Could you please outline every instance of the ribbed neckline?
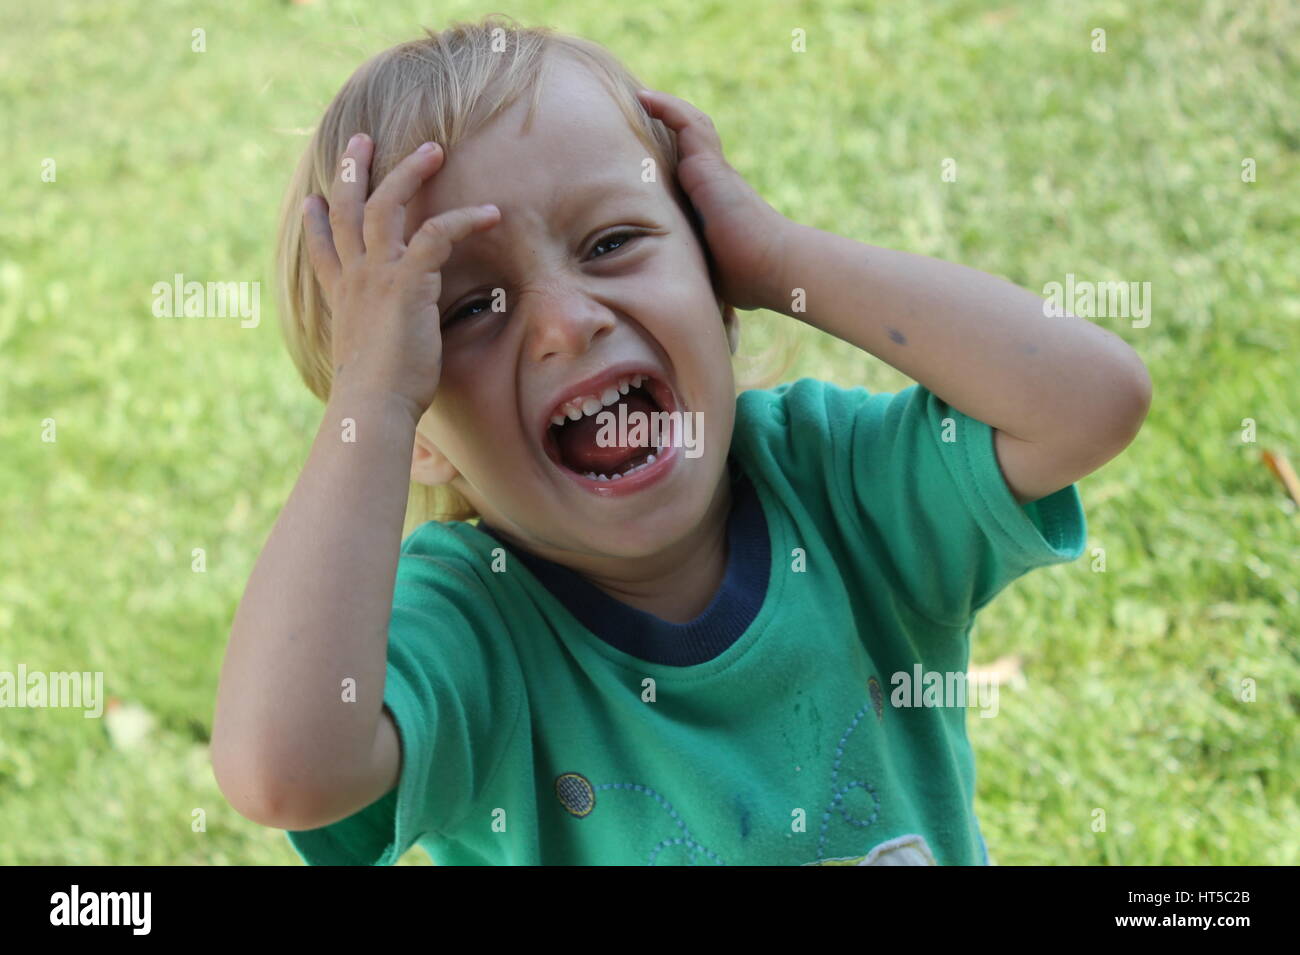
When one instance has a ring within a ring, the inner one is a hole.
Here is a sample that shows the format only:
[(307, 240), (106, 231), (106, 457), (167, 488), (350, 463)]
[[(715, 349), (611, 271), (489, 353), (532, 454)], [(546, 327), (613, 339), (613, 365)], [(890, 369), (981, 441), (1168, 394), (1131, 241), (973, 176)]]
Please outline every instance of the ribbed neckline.
[(770, 542), (766, 518), (757, 494), (748, 477), (737, 467), (733, 467), (732, 507), (727, 524), (728, 543), (727, 568), (722, 585), (706, 609), (693, 620), (683, 624), (670, 622), (617, 600), (566, 567), (516, 549), (482, 520), (478, 528), (500, 543), (533, 573), (540, 583), (589, 631), (616, 649), (647, 662), (675, 666), (691, 666), (712, 660), (733, 644), (744, 633), (764, 603), (770, 571)]

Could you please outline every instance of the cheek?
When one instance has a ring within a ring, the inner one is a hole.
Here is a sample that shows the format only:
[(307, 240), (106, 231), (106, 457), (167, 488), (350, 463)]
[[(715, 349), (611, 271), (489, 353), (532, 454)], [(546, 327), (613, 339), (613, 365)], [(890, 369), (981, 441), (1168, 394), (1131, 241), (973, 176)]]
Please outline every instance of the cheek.
[(462, 367), (461, 372), (467, 374), (469, 380), (460, 380), (444, 366), (443, 377), (431, 411), (433, 416), (429, 431), (430, 437), (455, 465), (464, 465), (468, 474), (485, 465), (475, 463), (510, 452), (516, 447), (519, 428), (518, 416), (505, 396), (484, 389), (482, 374), (473, 374), (473, 369)]
[(672, 253), (660, 256), (636, 277), (636, 290), (643, 300), (653, 304), (655, 311), (666, 316), (673, 324), (688, 327), (693, 331), (698, 331), (700, 322), (705, 320), (721, 322), (721, 315), (715, 290), (703, 262), (689, 246), (678, 246)]
[(431, 418), (428, 434), (440, 450), (459, 468), (474, 453), (470, 438), (476, 431), (476, 413), (473, 402), (466, 391), (459, 387), (445, 365), (437, 394), (429, 412)]

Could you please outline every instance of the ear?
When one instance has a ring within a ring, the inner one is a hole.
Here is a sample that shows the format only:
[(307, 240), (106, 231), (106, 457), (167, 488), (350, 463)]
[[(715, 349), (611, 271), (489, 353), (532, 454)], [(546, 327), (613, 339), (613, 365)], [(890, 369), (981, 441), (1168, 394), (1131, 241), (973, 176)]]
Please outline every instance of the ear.
[(459, 474), (455, 468), (422, 431), (420, 427), (416, 428), (411, 469), (411, 478), (414, 482), (430, 486), (440, 486), (448, 483)]

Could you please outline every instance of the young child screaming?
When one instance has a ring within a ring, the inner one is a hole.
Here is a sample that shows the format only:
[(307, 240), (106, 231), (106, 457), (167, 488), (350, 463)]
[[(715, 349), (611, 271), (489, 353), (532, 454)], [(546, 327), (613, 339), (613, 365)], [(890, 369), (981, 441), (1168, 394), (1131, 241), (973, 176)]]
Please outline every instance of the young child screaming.
[[(1151, 381), (1137, 354), (1117, 336), (1075, 316), (1045, 317), (1041, 297), (976, 270), (863, 243), (796, 223), (770, 207), (728, 163), (709, 117), (679, 97), (645, 89), (610, 53), (585, 40), (485, 19), (393, 48), (362, 65), (328, 107), (289, 189), (281, 241), (282, 319), (292, 357), (326, 411), (302, 474), (257, 562), (234, 620), (219, 691), (211, 754), (222, 792), (246, 818), (282, 830), (311, 864), (392, 864), (417, 843), (439, 864), (985, 864), (990, 860), (973, 811), (975, 771), (961, 696), (974, 614), (1027, 570), (1078, 558), (1087, 534), (1076, 481), (1117, 455), (1134, 439), (1150, 405)], [(784, 313), (877, 356), (920, 383), (892, 395), (807, 379), (738, 393), (731, 362), (738, 343), (736, 309)], [(438, 514), (402, 539), (410, 482), (438, 490)]]

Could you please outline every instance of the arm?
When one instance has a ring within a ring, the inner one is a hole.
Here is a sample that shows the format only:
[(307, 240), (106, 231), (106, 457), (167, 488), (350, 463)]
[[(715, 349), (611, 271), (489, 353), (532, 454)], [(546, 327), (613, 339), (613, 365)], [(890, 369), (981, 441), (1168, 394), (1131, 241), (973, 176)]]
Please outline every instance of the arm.
[[(675, 132), (681, 157), (676, 174), (699, 217), (718, 272), (725, 301), (741, 309), (765, 308), (792, 316), (871, 353), (918, 381), (948, 404), (995, 428), (996, 451), (1006, 484), (1020, 503), (1036, 500), (1072, 483), (1119, 453), (1136, 435), (1151, 403), (1151, 380), (1137, 353), (1116, 335), (1077, 317), (1045, 318), (1040, 297), (986, 273), (917, 255), (879, 248), (791, 222), (766, 203), (725, 160), (719, 136), (708, 115), (680, 98), (658, 91), (641, 91), (642, 106)], [(793, 291), (803, 288), (808, 312), (792, 312)]]
[[(263, 824), (286, 828), (311, 828), (322, 814), (363, 807), (393, 787), (399, 767), (390, 720), (380, 736), (386, 665), (387, 631), (406, 504), (415, 422), (406, 406), (333, 394), (304, 469), (256, 564), (234, 620), (219, 688), (212, 741), (213, 767), (223, 792), (240, 813)], [(342, 702), (342, 680), (356, 680), (356, 703)], [(355, 444), (342, 441), (341, 421), (355, 419)]]
[[(428, 219), (404, 241), (405, 206), (443, 161), (439, 148), (421, 148), (399, 163), (367, 200), (372, 141), (359, 134), (350, 141), (335, 179), (329, 209), (319, 197), (309, 196), (304, 208), (306, 240), (313, 269), (330, 305), (333, 376), (330, 400), (304, 470), (256, 564), (234, 621), (218, 694), (212, 742), (213, 767), (223, 792), (240, 813), (266, 825), (293, 829), (316, 828), (363, 808), (396, 785), (400, 764), (395, 727), (382, 709), (387, 665), (388, 633), (417, 423), (435, 398), (441, 367), (439, 316), (440, 270), (455, 243), (497, 223), (496, 207), (456, 208)], [(355, 679), (356, 702), (343, 699), (343, 680)], [(355, 160), (356, 177), (341, 176), (349, 158)], [(345, 441), (344, 419), (353, 419)]]
[[(1151, 381), (1144, 364), (1130, 346), (1113, 333), (1075, 316), (1044, 317), (1043, 299), (1006, 281), (967, 267), (873, 246), (790, 222), (782, 233), (779, 278), (767, 293), (767, 307), (797, 318), (873, 354), (919, 382), (950, 405), (994, 427), (997, 453), (1006, 483), (1020, 503), (1039, 499), (1073, 482), (1117, 455), (1136, 435), (1151, 403)], [(791, 290), (805, 289), (807, 313), (791, 312)]]

